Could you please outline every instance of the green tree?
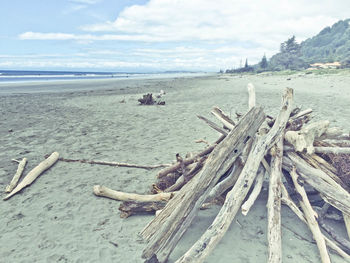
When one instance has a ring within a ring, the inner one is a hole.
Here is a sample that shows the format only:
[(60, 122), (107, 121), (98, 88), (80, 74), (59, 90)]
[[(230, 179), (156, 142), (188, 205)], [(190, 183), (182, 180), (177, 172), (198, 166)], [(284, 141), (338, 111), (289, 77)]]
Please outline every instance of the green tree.
[(249, 68), (248, 61), (247, 57), (246, 59), (244, 68), (247, 69)]
[(261, 68), (264, 69), (266, 69), (268, 66), (268, 64), (265, 53), (264, 55), (260, 63), (259, 63)]

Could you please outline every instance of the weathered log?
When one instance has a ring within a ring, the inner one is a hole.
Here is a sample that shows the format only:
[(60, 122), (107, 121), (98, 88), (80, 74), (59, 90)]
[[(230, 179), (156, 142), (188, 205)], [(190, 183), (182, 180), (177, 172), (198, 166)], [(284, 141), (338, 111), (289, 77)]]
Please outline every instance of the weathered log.
[(241, 211), (244, 216), (246, 216), (255, 202), (259, 195), (261, 191), (263, 185), (265, 170), (266, 169), (262, 166), (260, 166), (256, 176), (254, 184), (253, 189), (248, 198), (242, 205), (241, 207)]
[(239, 177), (232, 190), (227, 194), (225, 202), (215, 220), (201, 237), (176, 263), (185, 262), (202, 262), (208, 256), (212, 249), (216, 246), (228, 229), (232, 221), (237, 213), (253, 182), (256, 176), (257, 171), (261, 161), (266, 153), (277, 141), (283, 132), (292, 110), (293, 93), (293, 89), (286, 89), (282, 102), (282, 107), (273, 127), (271, 129), (268, 134), (258, 137), (254, 142), (246, 163)]
[(197, 117), (205, 122), (212, 128), (220, 133), (225, 136), (227, 136), (228, 132), (227, 132), (221, 128), (215, 123), (204, 117), (200, 115), (197, 115)]
[(350, 238), (350, 216), (347, 216), (349, 215), (343, 213), (343, 217), (346, 229), (347, 229), (347, 233), (349, 240)]
[(7, 200), (8, 199), (35, 181), (41, 174), (52, 166), (56, 163), (59, 157), (59, 153), (55, 152), (48, 157), (48, 158), (43, 161), (29, 172), (17, 186), (13, 189), (11, 193), (6, 196), (3, 200)]
[(276, 144), (271, 150), (272, 159), (271, 162), (271, 169), (269, 185), (269, 190), (267, 206), (268, 212), (268, 230), (267, 237), (268, 235), (269, 261), (267, 261), (271, 263), (275, 263), (282, 262), (282, 244), (281, 233), (282, 235), (281, 226), (281, 198), (282, 194), (281, 190), (282, 180), (281, 176), (282, 174), (282, 167), (283, 145), (283, 133), (279, 140)]
[(235, 123), (230, 117), (219, 108), (218, 107), (214, 107), (211, 112), (224, 126), (231, 130), (235, 127), (236, 124)]
[[(290, 197), (284, 185), (282, 183), (282, 202), (290, 208), (297, 216), (300, 220), (306, 224), (307, 224), (307, 222), (304, 216), (304, 215)], [(349, 255), (344, 251), (334, 242), (330, 239), (325, 236), (324, 237), (328, 246), (341, 256), (346, 260), (349, 262), (350, 262), (350, 255)]]
[(134, 214), (143, 213), (155, 213), (155, 212), (164, 208), (167, 202), (168, 201), (159, 201), (149, 202), (129, 201), (124, 201), (124, 202), (120, 204), (119, 209), (121, 212), (120, 218), (126, 218)]
[(248, 139), (254, 135), (263, 122), (265, 118), (264, 114), (261, 108), (254, 108), (247, 113), (237, 125), (213, 151), (209, 156), (201, 172), (185, 185), (174, 198), (170, 200), (166, 206), (159, 215), (152, 220), (141, 233), (144, 238), (149, 242), (143, 253), (143, 257), (148, 260), (156, 258), (160, 262), (165, 262), (169, 255), (191, 223), (197, 214), (201, 206), (206, 199), (211, 190), (221, 177), (235, 161), (242, 151)]
[(9, 185), (6, 186), (5, 192), (8, 193), (9, 193), (16, 187), (19, 180), (23, 172), (27, 162), (27, 158), (23, 158), (22, 160), (18, 162), (18, 167), (16, 172), (11, 181)]
[(72, 159), (60, 158), (57, 160), (65, 162), (73, 162), (86, 163), (90, 164), (103, 165), (119, 167), (138, 168), (147, 170), (161, 168), (170, 166), (170, 164), (150, 165), (143, 165), (124, 163), (116, 162), (98, 161), (94, 160), (76, 159)]
[(350, 147), (314, 147), (316, 153), (320, 153), (329, 154), (329, 153), (336, 154), (350, 154)]
[(313, 210), (306, 193), (304, 189), (298, 182), (298, 175), (295, 169), (294, 167), (290, 173), (296, 190), (300, 195), (302, 199), (299, 202), (305, 216), (306, 220), (315, 240), (320, 253), (322, 263), (331, 263), (330, 258), (327, 250), (326, 243), (326, 242), (317, 222), (316, 218), (318, 217), (316, 212)]
[(249, 99), (248, 97), (248, 102), (249, 110), (254, 107), (256, 106), (256, 99), (255, 88), (253, 84), (251, 83), (250, 82), (247, 86), (248, 93)]
[(312, 167), (308, 164), (301, 158), (295, 153), (288, 152), (286, 156), (283, 159), (283, 165), (284, 169), (291, 171), (291, 166), (294, 165), (299, 173), (306, 182), (318, 191), (319, 191), (321, 196), (324, 200), (344, 213), (350, 215), (350, 194), (332, 179), (325, 173), (321, 170), (316, 169)]
[(318, 121), (320, 122), (313, 123), (308, 125), (304, 127), (299, 131), (287, 131), (285, 135), (285, 139), (291, 144), (292, 144), (294, 148), (297, 152), (301, 152), (305, 149), (308, 151), (306, 152), (310, 154), (314, 153), (314, 149), (313, 145), (315, 138), (317, 138), (321, 136), (327, 129), (329, 125), (329, 121)]
[(134, 201), (145, 202), (164, 201), (168, 201), (173, 197), (175, 193), (162, 193), (150, 195), (142, 195), (131, 193), (122, 192), (113, 190), (104, 186), (96, 185), (93, 187), (93, 191), (96, 196), (106, 197), (112, 199), (122, 201)]

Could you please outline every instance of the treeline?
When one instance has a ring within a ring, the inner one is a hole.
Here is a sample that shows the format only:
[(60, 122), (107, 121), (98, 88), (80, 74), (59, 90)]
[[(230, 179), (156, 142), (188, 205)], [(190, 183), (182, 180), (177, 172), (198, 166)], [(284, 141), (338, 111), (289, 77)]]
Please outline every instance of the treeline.
[(246, 60), (245, 66), (237, 69), (229, 69), (224, 72), (229, 73), (258, 72), (268, 71), (293, 70), (301, 70), (307, 68), (310, 64), (318, 62), (333, 62), (337, 61), (341, 62), (342, 67), (350, 67), (350, 19), (341, 20), (334, 24), (333, 26), (324, 28), (319, 34), (306, 40), (300, 44), (296, 42), (295, 36), (293, 36), (280, 45), (280, 51), (267, 60), (265, 54), (261, 59), (260, 63), (250, 66), (247, 59)]

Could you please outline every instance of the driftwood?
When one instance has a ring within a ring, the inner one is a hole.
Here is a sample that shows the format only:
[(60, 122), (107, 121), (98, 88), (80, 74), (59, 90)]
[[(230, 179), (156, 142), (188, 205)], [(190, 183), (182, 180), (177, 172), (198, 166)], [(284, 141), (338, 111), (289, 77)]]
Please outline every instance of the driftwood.
[(269, 263), (276, 262), (282, 262), (282, 258), (281, 221), (281, 198), (282, 194), (281, 190), (282, 180), (281, 176), (282, 174), (282, 168), (283, 146), (283, 135), (279, 140), (271, 151), (272, 152), (271, 171), (270, 175), (269, 192), (267, 205), (268, 213), (268, 236), (269, 258)]
[(247, 86), (247, 87), (249, 98), (248, 100), (249, 110), (254, 107), (256, 106), (256, 101), (255, 88), (253, 84), (251, 83), (250, 82)]
[(231, 130), (235, 127), (236, 124), (235, 123), (231, 118), (219, 108), (218, 107), (214, 107), (211, 112), (224, 126)]
[(150, 165), (142, 165), (125, 163), (115, 162), (98, 161), (94, 160), (76, 159), (72, 159), (60, 158), (57, 160), (65, 162), (76, 162), (83, 163), (100, 165), (104, 165), (111, 166), (120, 167), (137, 168), (144, 169), (148, 170), (161, 168), (170, 166), (170, 164)]
[(164, 208), (167, 202), (167, 201), (142, 202), (138, 201), (124, 201), (124, 202), (120, 204), (119, 209), (121, 212), (120, 217), (122, 218), (126, 218), (134, 214), (143, 213), (155, 213), (155, 212)]
[[(143, 96), (143, 97), (137, 100), (140, 102), (140, 105), (155, 105), (153, 104), (161, 105), (165, 105), (165, 102), (163, 101), (158, 101), (158, 102), (153, 99), (153, 97), (152, 93), (148, 93), (144, 95)], [(159, 98), (162, 96), (156, 96)]]
[(222, 134), (222, 135), (227, 136), (228, 134), (228, 132), (218, 126), (218, 125), (204, 117), (200, 115), (197, 115), (197, 117), (205, 122), (211, 127), (215, 130)]
[(321, 260), (324, 263), (329, 263), (331, 262), (329, 256), (326, 245), (326, 242), (317, 222), (316, 218), (318, 217), (316, 212), (313, 210), (306, 193), (303, 187), (299, 185), (298, 179), (298, 175), (295, 169), (293, 167), (293, 169), (290, 173), (294, 183), (296, 191), (300, 194), (301, 198), (299, 201), (301, 207), (305, 216), (308, 225), (310, 229), (317, 244), (318, 248), (320, 252)]
[(28, 173), (23, 179), (12, 191), (12, 192), (5, 197), (4, 200), (8, 199), (20, 191), (27, 186), (34, 182), (36, 178), (38, 178), (41, 174), (52, 166), (56, 163), (59, 157), (59, 153), (55, 152), (54, 151), (47, 159), (43, 161)]
[(8, 193), (9, 193), (16, 187), (19, 180), (23, 172), (27, 162), (27, 158), (23, 158), (21, 161), (13, 160), (17, 162), (18, 162), (18, 167), (16, 172), (11, 181), (9, 185), (6, 186), (5, 192)]
[(229, 227), (250, 188), (252, 184), (261, 161), (266, 153), (277, 141), (283, 132), (292, 110), (293, 94), (293, 89), (287, 89), (283, 97), (282, 104), (282, 108), (274, 124), (269, 133), (256, 139), (253, 145), (245, 165), (236, 183), (231, 191), (227, 194), (225, 202), (219, 213), (212, 224), (202, 236), (177, 262), (202, 262), (221, 239)]
[(304, 127), (299, 131), (287, 131), (285, 135), (285, 137), (286, 141), (287, 141), (294, 146), (294, 148), (297, 152), (301, 152), (305, 149), (308, 151), (306, 152), (310, 154), (314, 153), (314, 149), (313, 145), (315, 138), (317, 138), (321, 136), (327, 129), (329, 125), (329, 121), (318, 121), (320, 122), (313, 123), (308, 125)]
[(211, 189), (217, 182), (221, 175), (229, 169), (232, 165), (243, 149), (246, 141), (255, 134), (265, 118), (261, 108), (254, 108), (247, 113), (237, 125), (213, 151), (209, 156), (201, 172), (182, 188), (179, 192), (166, 206), (159, 215), (148, 224), (141, 234), (149, 242), (143, 253), (143, 257), (150, 261), (156, 259), (160, 262), (165, 262), (173, 249), (181, 237), (190, 225), (203, 203), (206, 199)]
[(110, 198), (115, 200), (124, 201), (133, 201), (146, 202), (163, 201), (167, 201), (171, 199), (174, 195), (174, 193), (162, 193), (150, 195), (143, 195), (128, 193), (113, 190), (106, 187), (104, 186), (96, 185), (93, 187), (93, 191), (96, 196), (100, 196)]

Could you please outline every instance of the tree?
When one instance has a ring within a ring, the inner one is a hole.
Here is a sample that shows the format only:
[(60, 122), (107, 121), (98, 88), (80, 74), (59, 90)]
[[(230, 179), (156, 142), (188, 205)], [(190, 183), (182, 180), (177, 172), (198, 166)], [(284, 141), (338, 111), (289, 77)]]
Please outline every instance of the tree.
[(280, 51), (282, 53), (287, 53), (293, 55), (299, 55), (300, 53), (300, 46), (296, 41), (294, 34), (293, 36), (286, 41), (282, 43), (281, 42)]
[(265, 53), (264, 55), (260, 63), (259, 63), (261, 68), (264, 69), (266, 69), (268, 66), (268, 64)]
[(248, 59), (246, 58), (245, 64), (244, 68), (247, 69), (248, 69), (249, 65), (248, 64)]

